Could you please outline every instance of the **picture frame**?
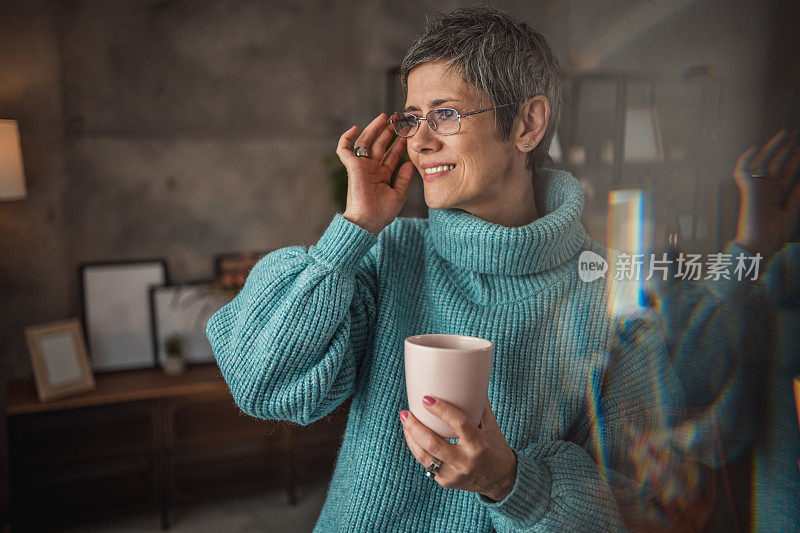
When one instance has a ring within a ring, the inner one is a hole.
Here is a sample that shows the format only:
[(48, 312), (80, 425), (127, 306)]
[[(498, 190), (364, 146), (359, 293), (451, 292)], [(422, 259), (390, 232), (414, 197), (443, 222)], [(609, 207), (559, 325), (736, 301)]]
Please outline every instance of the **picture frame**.
[(263, 250), (261, 251), (256, 251), (234, 252), (218, 254), (214, 257), (214, 265), (216, 281), (220, 286), (227, 288), (236, 288), (240, 289), (243, 286), (248, 274), (259, 260), (273, 250)]
[(154, 286), (150, 288), (150, 302), (152, 322), (152, 343), (156, 366), (163, 365), (166, 355), (166, 342), (172, 337), (180, 338), (181, 351), (184, 361), (188, 364), (206, 363), (215, 361), (211, 345), (206, 336), (206, 326), (212, 315), (230, 301), (233, 295), (228, 291), (220, 288), (211, 281), (197, 281), (182, 284)]
[(96, 386), (93, 372), (90, 365), (81, 323), (77, 318), (28, 327), (24, 330), (32, 365), (37, 393), (41, 402), (45, 402), (93, 390)]
[(149, 290), (151, 286), (168, 284), (167, 264), (164, 259), (84, 263), (79, 266), (83, 319), (90, 359), (94, 372), (102, 372), (152, 367), (155, 360), (152, 341), (152, 324), (149, 300)]

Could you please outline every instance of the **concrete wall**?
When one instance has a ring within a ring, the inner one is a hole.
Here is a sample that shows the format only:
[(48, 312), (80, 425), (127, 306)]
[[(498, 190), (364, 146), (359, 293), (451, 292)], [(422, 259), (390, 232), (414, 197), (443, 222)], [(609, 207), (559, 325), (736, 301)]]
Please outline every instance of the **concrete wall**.
[[(422, 29), (427, 13), (457, 5), (422, 1), (400, 3), (381, 0), (301, 2), (272, 2), (232, 0), (107, 2), (97, 0), (19, 2), (2, 0), (0, 6), (0, 116), (20, 120), (29, 194), (26, 201), (0, 204), (0, 277), (3, 305), (0, 315), (0, 367), (4, 376), (27, 376), (31, 371), (22, 333), (25, 326), (79, 315), (78, 264), (89, 261), (166, 257), (173, 282), (211, 277), (213, 256), (220, 252), (270, 249), (293, 244), (314, 244), (338, 208), (331, 199), (324, 157), (334, 151), (339, 134), (353, 123), (363, 124), (386, 108), (387, 70), (398, 63), (411, 38)], [(425, 214), (420, 184), (415, 185), (405, 216)]]
[[(74, 315), (76, 307), (73, 294), (77, 277), (70, 263), (70, 206), (66, 200), (70, 184), (65, 162), (66, 154), (63, 135), (63, 112), (61, 76), (61, 59), (58, 44), (58, 29), (45, 4), (41, 2), (2, 2), (0, 9), (0, 117), (19, 119), (28, 197), (24, 201), (0, 202), (0, 352), (0, 370), (2, 376), (29, 373), (29, 365), (23, 330), (24, 326), (61, 319)], [(5, 380), (0, 381), (5, 397)]]
[[(0, 367), (4, 376), (25, 376), (30, 370), (23, 332), (25, 326), (79, 315), (78, 264), (84, 261), (166, 257), (173, 282), (212, 276), (212, 255), (226, 251), (270, 249), (293, 244), (314, 244), (335, 212), (323, 157), (334, 151), (339, 133), (354, 123), (363, 124), (386, 107), (387, 69), (398, 63), (411, 38), (421, 30), (428, 14), (463, 2), (359, 0), (272, 2), (238, 0), (28, 1), (0, 0), (0, 117), (20, 120), (29, 194), (26, 201), (0, 204)], [(710, 0), (668, 2), (672, 8), (644, 24), (625, 18), (654, 2), (617, 0), (600, 4), (586, 0), (529, 2), (520, 0), (496, 3), (532, 21), (550, 40), (565, 66), (603, 40), (603, 29), (639, 23), (643, 27), (600, 58), (599, 67), (674, 74), (698, 63), (712, 63), (746, 92), (762, 74), (768, 5)], [(424, 214), (420, 183), (416, 183), (406, 215)], [(732, 116), (731, 127), (742, 139), (752, 133), (751, 128)]]

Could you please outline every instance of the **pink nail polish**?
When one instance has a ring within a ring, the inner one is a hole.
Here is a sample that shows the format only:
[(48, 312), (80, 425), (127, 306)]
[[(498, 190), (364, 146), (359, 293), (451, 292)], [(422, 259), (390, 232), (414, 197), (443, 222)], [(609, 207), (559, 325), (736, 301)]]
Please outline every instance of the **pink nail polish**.
[(436, 400), (428, 396), (423, 396), (423, 398), (422, 400), (424, 404), (430, 406), (434, 405), (435, 401)]
[(403, 422), (404, 421), (406, 420), (408, 416), (408, 412), (405, 410), (401, 410), (399, 414), (399, 415)]

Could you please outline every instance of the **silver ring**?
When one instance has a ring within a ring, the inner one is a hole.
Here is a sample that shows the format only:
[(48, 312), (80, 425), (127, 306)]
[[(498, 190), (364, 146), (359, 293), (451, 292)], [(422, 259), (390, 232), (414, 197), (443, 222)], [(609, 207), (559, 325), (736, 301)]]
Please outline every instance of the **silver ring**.
[(360, 157), (369, 157), (369, 151), (366, 147), (362, 146), (360, 146), (355, 148), (353, 152), (355, 156)]
[(438, 459), (433, 459), (429, 467), (426, 468), (425, 475), (431, 479), (434, 479), (440, 468), (442, 463)]

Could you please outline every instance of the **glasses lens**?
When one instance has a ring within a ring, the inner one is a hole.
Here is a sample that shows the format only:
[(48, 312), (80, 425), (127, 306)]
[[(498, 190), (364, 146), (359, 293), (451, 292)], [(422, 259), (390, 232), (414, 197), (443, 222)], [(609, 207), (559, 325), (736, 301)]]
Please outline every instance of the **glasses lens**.
[(392, 122), (395, 133), (399, 136), (404, 137), (410, 137), (415, 133), (418, 126), (418, 121), (415, 115), (408, 113), (395, 113), (392, 119)]
[(459, 114), (455, 109), (447, 108), (442, 108), (430, 111), (427, 116), (427, 121), (432, 130), (439, 134), (446, 135), (455, 133), (460, 130)]

